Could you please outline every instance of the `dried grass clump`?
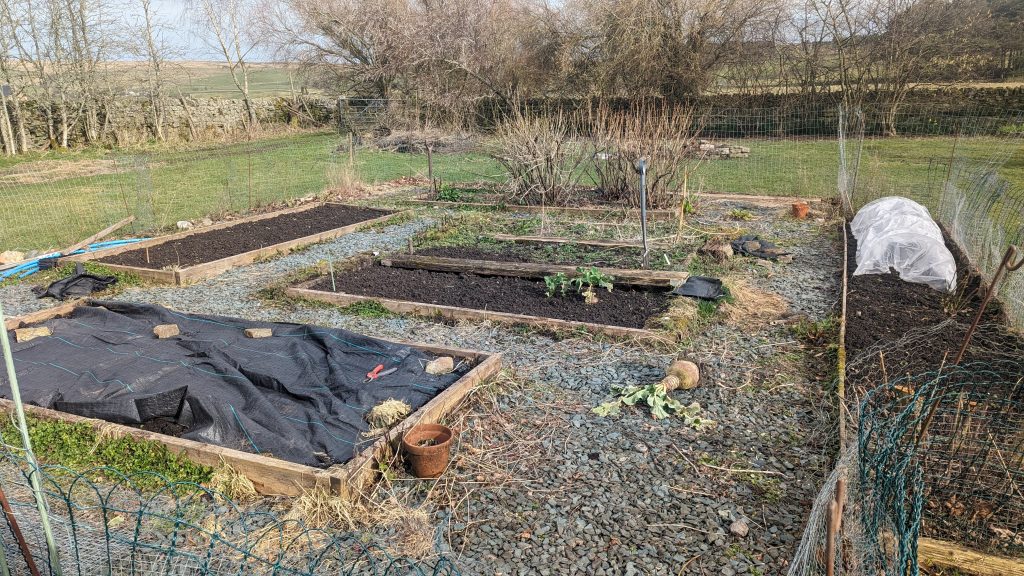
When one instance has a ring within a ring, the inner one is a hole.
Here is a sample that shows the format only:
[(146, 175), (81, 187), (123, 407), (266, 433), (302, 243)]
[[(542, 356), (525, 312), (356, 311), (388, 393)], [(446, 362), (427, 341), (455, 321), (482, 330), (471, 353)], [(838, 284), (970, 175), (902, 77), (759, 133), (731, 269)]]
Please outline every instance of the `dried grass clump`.
[(690, 335), (697, 323), (699, 312), (697, 301), (690, 298), (678, 297), (671, 300), (668, 310), (662, 315), (658, 317), (658, 324), (660, 328), (670, 333), (677, 340), (682, 340)]
[(371, 409), (366, 417), (369, 424), (376, 429), (387, 429), (400, 422), (412, 412), (412, 407), (403, 401), (391, 398), (382, 402)]
[(245, 503), (254, 501), (259, 499), (259, 494), (251, 480), (227, 463), (222, 461), (220, 466), (216, 468), (206, 486), (219, 493), (228, 499), (238, 503)]
[(509, 117), (498, 125), (496, 133), (496, 151), (492, 156), (509, 174), (505, 201), (516, 204), (570, 205), (580, 190), (580, 183), (586, 172), (586, 163), (589, 156), (579, 137), (578, 122), (561, 112), (541, 116), (525, 112), (516, 106)]
[(375, 513), (374, 522), (393, 531), (393, 539), (389, 542), (388, 547), (399, 556), (415, 559), (422, 558), (432, 553), (434, 549), (435, 528), (429, 511), (422, 507), (412, 508), (392, 498), (381, 503)]
[(299, 520), (308, 528), (324, 529), (329, 528), (349, 530), (354, 530), (359, 523), (367, 521), (368, 517), (366, 509), (361, 505), (341, 496), (332, 495), (323, 487), (317, 487), (305, 492), (294, 500), (292, 507), (284, 517), (288, 520)]
[(750, 285), (748, 281), (742, 278), (735, 278), (725, 282), (731, 294), (730, 302), (725, 302), (719, 307), (726, 321), (732, 324), (752, 328), (762, 327), (776, 320), (788, 310), (788, 304), (780, 295), (765, 291)]

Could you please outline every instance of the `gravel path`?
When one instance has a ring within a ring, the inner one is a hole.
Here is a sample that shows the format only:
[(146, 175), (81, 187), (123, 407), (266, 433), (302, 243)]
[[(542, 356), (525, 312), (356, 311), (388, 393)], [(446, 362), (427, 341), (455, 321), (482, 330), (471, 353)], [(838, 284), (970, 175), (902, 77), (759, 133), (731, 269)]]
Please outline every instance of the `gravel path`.
[[(655, 421), (638, 409), (626, 408), (620, 417), (600, 418), (590, 408), (607, 399), (612, 385), (645, 384), (659, 380), (672, 356), (638, 347), (584, 339), (556, 340), (523, 330), (479, 324), (443, 325), (412, 318), (363, 318), (324, 308), (275, 306), (257, 299), (256, 292), (289, 272), (330, 257), (337, 261), (362, 252), (398, 249), (430, 223), (420, 220), (380, 230), (355, 233), (290, 255), (240, 268), (188, 288), (151, 287), (126, 290), (118, 299), (160, 304), (184, 311), (339, 327), (377, 336), (505, 353), (506, 362), (526, 384), (501, 393), (492, 411), (464, 418), (460, 453), (486, 455), (488, 450), (529, 454), (518, 461), (509, 456), (497, 463), (482, 456), (466, 459), (467, 469), (452, 473), (466, 480), (453, 509), (437, 511), (442, 539), (465, 574), (779, 574), (789, 560), (828, 464), (826, 382), (816, 380), (814, 362), (784, 325), (757, 328), (719, 323), (688, 341), (683, 354), (702, 366), (702, 387), (675, 394), (684, 404), (697, 400), (716, 425), (698, 433), (677, 420)], [(831, 313), (836, 299), (838, 259), (828, 230), (815, 223), (776, 219), (777, 209), (758, 211), (743, 226), (787, 247), (797, 255), (793, 264), (772, 266), (768, 273), (752, 274), (759, 288), (783, 294), (793, 309), (820, 320)], [(0, 290), (8, 314), (21, 314), (40, 307), (24, 285)], [(446, 502), (429, 483), (396, 480), (388, 489), (407, 498)]]

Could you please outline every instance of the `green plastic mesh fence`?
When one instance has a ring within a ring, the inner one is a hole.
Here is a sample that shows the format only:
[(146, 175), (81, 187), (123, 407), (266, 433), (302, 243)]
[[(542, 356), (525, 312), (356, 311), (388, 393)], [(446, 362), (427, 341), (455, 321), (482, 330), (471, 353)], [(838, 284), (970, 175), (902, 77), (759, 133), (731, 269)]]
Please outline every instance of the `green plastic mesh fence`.
[[(367, 534), (336, 533), (307, 526), (299, 519), (279, 518), (264, 505), (242, 505), (195, 484), (170, 482), (151, 474), (126, 476), (110, 469), (76, 472), (63, 467), (47, 466), (41, 472), (63, 575), (100, 575), (314, 575), (331, 574), (372, 575), (459, 575), (455, 565), (441, 554), (417, 561), (394, 556)], [(10, 503), (14, 518), (41, 573), (56, 574), (56, 567), (50, 565), (37, 511), (28, 480), (29, 467), (21, 456), (9, 450), (0, 453), (0, 484)], [(9, 519), (0, 530), (0, 548), (13, 575), (30, 573)]]
[(1024, 555), (1024, 503), (1019, 490), (1024, 483), (1024, 364), (1012, 361), (994, 361), (946, 368), (919, 375), (895, 378), (868, 393), (861, 405), (858, 439), (859, 481), (863, 524), (869, 562), (888, 573), (916, 574), (918, 570), (917, 542), (919, 537), (969, 544), (970, 548), (1014, 556)]
[(1024, 558), (1024, 429), (1024, 349), (1018, 336), (1001, 325), (981, 324), (961, 366), (951, 366), (950, 350), (936, 344), (952, 334), (951, 342), (958, 343), (967, 329), (967, 319), (955, 318), (931, 327), (914, 330), (897, 340), (880, 343), (855, 355), (847, 364), (847, 429), (856, 431), (841, 450), (833, 472), (816, 499), (802, 539), (789, 570), (790, 576), (811, 576), (825, 573), (826, 527), (838, 480), (844, 480), (847, 494), (833, 562), (836, 574), (874, 576), (879, 574), (913, 576), (920, 573), (916, 546), (920, 537), (953, 542), (985, 553)]

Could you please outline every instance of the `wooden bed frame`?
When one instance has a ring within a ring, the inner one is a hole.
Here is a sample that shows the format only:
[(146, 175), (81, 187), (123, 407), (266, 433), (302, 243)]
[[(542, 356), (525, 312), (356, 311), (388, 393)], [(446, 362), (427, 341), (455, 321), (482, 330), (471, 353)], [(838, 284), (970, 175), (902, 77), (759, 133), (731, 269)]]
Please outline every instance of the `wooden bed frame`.
[[(442, 201), (431, 199), (429, 192), (406, 200), (412, 204), (439, 208), (468, 209), (486, 211), (501, 211), (539, 214), (543, 213), (560, 214), (570, 216), (597, 216), (618, 215), (622, 217), (639, 218), (640, 212), (638, 208), (603, 206), (569, 207), (504, 204), (497, 203)], [(781, 206), (798, 202), (819, 203), (822, 198), (798, 198), (800, 197), (705, 193), (701, 195), (701, 200), (722, 201), (738, 201), (770, 206)], [(679, 210), (673, 209), (650, 209), (646, 212), (650, 220), (675, 220), (680, 217)]]
[[(466, 360), (475, 364), (471, 370), (347, 462), (322, 469), (265, 456), (79, 416), (25, 404), (26, 413), (39, 418), (77, 423), (81, 422), (124, 436), (161, 443), (174, 453), (184, 455), (196, 463), (213, 467), (226, 463), (251, 480), (259, 492), (266, 495), (297, 496), (306, 491), (319, 487), (326, 489), (332, 494), (349, 497), (356, 495), (375, 482), (379, 473), (378, 460), (387, 458), (398, 451), (401, 436), (415, 424), (439, 422), (462, 404), (470, 392), (483, 381), (495, 375), (502, 367), (502, 354), (397, 341), (392, 341), (429, 353)], [(85, 301), (77, 301), (44, 311), (8, 320), (4, 326), (8, 330), (68, 315)], [(0, 400), (0, 409), (10, 412), (14, 406), (9, 400)]]
[[(376, 302), (392, 312), (427, 317), (441, 317), (454, 320), (490, 321), (508, 324), (528, 325), (557, 332), (564, 331), (584, 330), (620, 338), (666, 343), (670, 338), (663, 333), (643, 328), (633, 328), (528, 315), (425, 303), (319, 290), (311, 288), (322, 279), (316, 278), (287, 288), (286, 294), (295, 298), (346, 306), (362, 302)], [(509, 276), (535, 279), (561, 272), (568, 274), (575, 273), (576, 266), (530, 263), (519, 263), (408, 255), (393, 255), (380, 261), (383, 266), (450, 272), (463, 272), (495, 276)], [(685, 282), (689, 275), (684, 272), (600, 268), (626, 284), (647, 287), (673, 288)], [(357, 265), (373, 261), (369, 257), (356, 258)]]
[[(367, 227), (386, 222), (403, 215), (409, 211), (397, 211), (390, 214), (307, 236), (212, 261), (174, 270), (154, 269), (100, 262), (103, 266), (112, 270), (136, 275), (146, 280), (165, 284), (186, 285), (210, 278), (236, 267), (278, 254), (284, 254), (301, 247), (346, 235)], [(281, 215), (298, 213), (329, 204), (344, 206), (343, 204), (318, 202), (304, 206), (261, 214), (197, 229), (190, 230), (98, 252), (92, 252), (61, 259), (76, 262), (97, 260), (122, 253), (154, 246), (190, 236), (232, 227), (240, 224), (273, 218)]]

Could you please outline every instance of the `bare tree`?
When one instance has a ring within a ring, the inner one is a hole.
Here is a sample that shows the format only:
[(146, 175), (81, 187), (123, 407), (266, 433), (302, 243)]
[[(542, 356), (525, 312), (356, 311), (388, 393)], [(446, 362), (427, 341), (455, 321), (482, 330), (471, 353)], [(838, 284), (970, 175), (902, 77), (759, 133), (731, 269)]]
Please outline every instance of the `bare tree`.
[(248, 129), (252, 130), (256, 128), (258, 122), (249, 92), (250, 60), (260, 44), (260, 37), (256, 29), (260, 5), (254, 0), (188, 0), (193, 13), (194, 24), (208, 44), (223, 58), (231, 75), (231, 80), (242, 96)]
[(147, 64), (145, 81), (147, 96), (150, 106), (151, 117), (150, 121), (153, 134), (158, 141), (164, 141), (166, 137), (164, 130), (167, 97), (164, 74), (168, 59), (175, 54), (163, 37), (162, 31), (163, 23), (159, 22), (154, 12), (151, 0), (138, 0), (142, 18), (138, 30), (138, 37), (140, 38), (139, 55), (143, 57)]

